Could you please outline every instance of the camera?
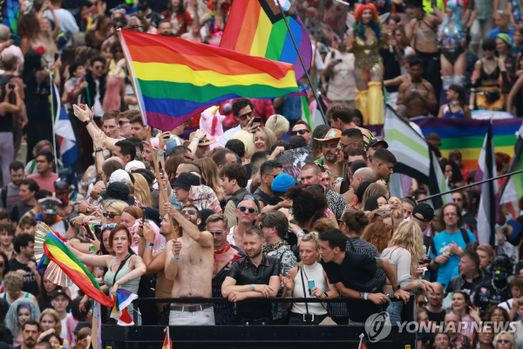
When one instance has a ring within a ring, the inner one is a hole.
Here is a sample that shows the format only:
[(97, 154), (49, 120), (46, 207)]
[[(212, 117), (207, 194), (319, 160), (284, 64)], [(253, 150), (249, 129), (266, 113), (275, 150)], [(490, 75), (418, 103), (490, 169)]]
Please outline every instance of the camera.
[(13, 83), (8, 83), (8, 87), (13, 90), (15, 88), (15, 84)]

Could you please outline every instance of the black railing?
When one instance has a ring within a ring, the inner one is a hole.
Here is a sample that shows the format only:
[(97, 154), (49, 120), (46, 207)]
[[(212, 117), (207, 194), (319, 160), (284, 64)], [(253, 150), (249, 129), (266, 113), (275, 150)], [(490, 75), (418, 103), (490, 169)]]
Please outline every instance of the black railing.
[[(181, 326), (170, 326), (169, 330), (176, 349), (185, 348), (197, 349), (202, 348), (282, 348), (316, 348), (320, 345), (327, 344), (331, 348), (357, 348), (360, 334), (366, 333), (363, 323), (351, 323), (347, 325), (336, 325), (326, 326), (322, 325), (304, 326), (278, 325), (249, 325)], [(165, 325), (148, 325), (125, 327), (113, 325), (102, 325), (102, 332), (103, 348), (120, 349), (160, 349), (163, 341)], [(375, 343), (367, 342), (367, 348), (393, 349), (402, 348), (415, 348), (416, 342), (416, 333), (398, 333), (398, 328), (393, 326), (390, 333), (386, 338)], [(181, 298), (140, 298), (134, 301), (136, 306), (148, 306), (152, 303), (211, 304), (229, 302), (224, 298), (205, 298), (183, 297)], [(251, 302), (294, 303), (335, 303), (346, 302), (348, 298), (340, 298), (324, 300), (313, 298), (260, 298), (247, 300)], [(414, 296), (408, 302), (404, 307), (402, 317), (403, 321), (414, 321)]]

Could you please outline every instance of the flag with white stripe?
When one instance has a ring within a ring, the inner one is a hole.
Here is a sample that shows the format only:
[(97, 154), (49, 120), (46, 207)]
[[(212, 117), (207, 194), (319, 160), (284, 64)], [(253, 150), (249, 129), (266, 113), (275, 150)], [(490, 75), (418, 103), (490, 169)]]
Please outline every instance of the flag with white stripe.
[[(523, 195), (523, 172), (510, 177), (503, 188), (502, 194), (500, 200), (500, 204), (506, 204), (508, 213), (515, 219), (520, 214), (519, 205), (519, 201)], [(514, 158), (509, 172), (523, 170), (523, 122), (517, 134), (517, 139), (515, 147)]]
[[(489, 181), (481, 185), (481, 193), (477, 218), (477, 224), (478, 242), (481, 244), (489, 244), (494, 245), (495, 239), (496, 209), (495, 204), (496, 204), (497, 186), (496, 181)], [(496, 177), (495, 155), (493, 149), (493, 135), (492, 126), (489, 125), (479, 157), (478, 162), (478, 168), (476, 180), (480, 181), (486, 179)]]
[(65, 168), (71, 167), (76, 162), (78, 155), (78, 148), (76, 143), (76, 139), (66, 108), (61, 102), (60, 94), (57, 86), (53, 85), (53, 95), (55, 102), (56, 112), (54, 128), (54, 132), (57, 138), (59, 147), (59, 152), (62, 163)]
[[(429, 191), (429, 195), (433, 195), (448, 191), (444, 175), (434, 154), (430, 149), (428, 144), (422, 135), (421, 135), (406, 121), (399, 117), (391, 107), (387, 105), (385, 114), (385, 118), (383, 131), (384, 137), (389, 145), (388, 150), (392, 152), (395, 156), (397, 161), (394, 167), (394, 172), (404, 174), (416, 179), (419, 183), (428, 185)], [(432, 199), (433, 206), (437, 209), (447, 202), (452, 201), (449, 193)], [(398, 195), (392, 192), (391, 195)]]

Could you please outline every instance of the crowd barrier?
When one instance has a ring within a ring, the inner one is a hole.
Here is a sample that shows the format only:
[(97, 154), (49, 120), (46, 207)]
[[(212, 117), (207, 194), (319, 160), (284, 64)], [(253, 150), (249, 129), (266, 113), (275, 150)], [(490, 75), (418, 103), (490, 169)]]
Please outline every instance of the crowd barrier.
[[(222, 348), (274, 348), (278, 349), (289, 348), (313, 348), (318, 349), (318, 345), (328, 345), (329, 349), (344, 348), (342, 349), (358, 348), (361, 333), (367, 335), (368, 327), (361, 323), (356, 324), (352, 323), (348, 325), (325, 325), (303, 326), (277, 325), (227, 325), (205, 326), (170, 326), (169, 329), (174, 349), (187, 348), (196, 349), (211, 348), (215, 349)], [(115, 325), (102, 324), (102, 349), (161, 349), (165, 333), (166, 325), (147, 325), (123, 327)], [(367, 337), (366, 348), (393, 349), (414, 349), (416, 344), (416, 333), (398, 333), (397, 327), (393, 326), (389, 335), (384, 339), (374, 343), (370, 342)], [(228, 302), (223, 298), (140, 298), (133, 303), (145, 303), (151, 306), (155, 303), (179, 303), (202, 304)], [(307, 302), (339, 303), (345, 300), (342, 298), (327, 300), (292, 298), (271, 298), (258, 300), (276, 303)], [(409, 301), (404, 308), (403, 315), (404, 321), (415, 321), (414, 308), (414, 296)]]

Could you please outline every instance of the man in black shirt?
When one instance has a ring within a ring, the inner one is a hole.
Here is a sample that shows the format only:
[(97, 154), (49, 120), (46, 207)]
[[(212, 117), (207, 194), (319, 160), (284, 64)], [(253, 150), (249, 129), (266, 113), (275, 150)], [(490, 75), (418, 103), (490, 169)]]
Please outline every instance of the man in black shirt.
[(34, 253), (34, 237), (29, 234), (24, 233), (16, 237), (13, 243), (16, 256), (9, 263), (9, 271), (16, 271), (23, 274), (24, 283), (23, 284), (22, 290), (29, 292), (35, 296), (39, 294), (39, 286), (41, 283), (41, 277), (36, 268), (36, 264), (33, 259)]
[(433, 291), (429, 290), (427, 294), (428, 303), (425, 307), (428, 317), (429, 321), (437, 323), (440, 323), (444, 321), (445, 314), (445, 310), (443, 308), (442, 304), (444, 296), (444, 292), (443, 285), (437, 283), (433, 283)]
[(320, 241), (320, 253), (322, 257), (324, 268), (330, 281), (342, 296), (348, 297), (347, 306), (349, 313), (349, 318), (353, 321), (360, 322), (364, 322), (369, 315), (382, 311), (382, 305), (389, 302), (388, 296), (378, 291), (372, 292), (367, 287), (367, 283), (374, 278), (379, 267), (386, 267), (387, 274), (393, 283), (393, 288), (397, 297), (408, 299), (408, 293), (399, 289), (396, 283), (397, 279), (396, 275), (391, 275), (389, 265), (384, 265), (382, 260), (371, 256), (367, 254), (360, 254), (346, 249), (347, 239), (340, 230), (332, 230), (320, 233), (319, 237)]
[[(239, 302), (249, 298), (276, 297), (279, 287), (280, 281), (278, 273), (279, 267), (277, 260), (267, 256), (262, 252), (263, 242), (263, 233), (255, 227), (251, 227), (244, 233), (243, 242), (243, 246), (246, 256), (240, 259), (232, 266), (228, 276), (225, 279), (222, 285), (222, 293), (223, 297), (227, 297), (231, 302)], [(237, 305), (237, 313), (240, 323), (249, 324), (263, 324), (271, 322), (272, 318), (272, 310), (270, 302), (242, 302)]]

